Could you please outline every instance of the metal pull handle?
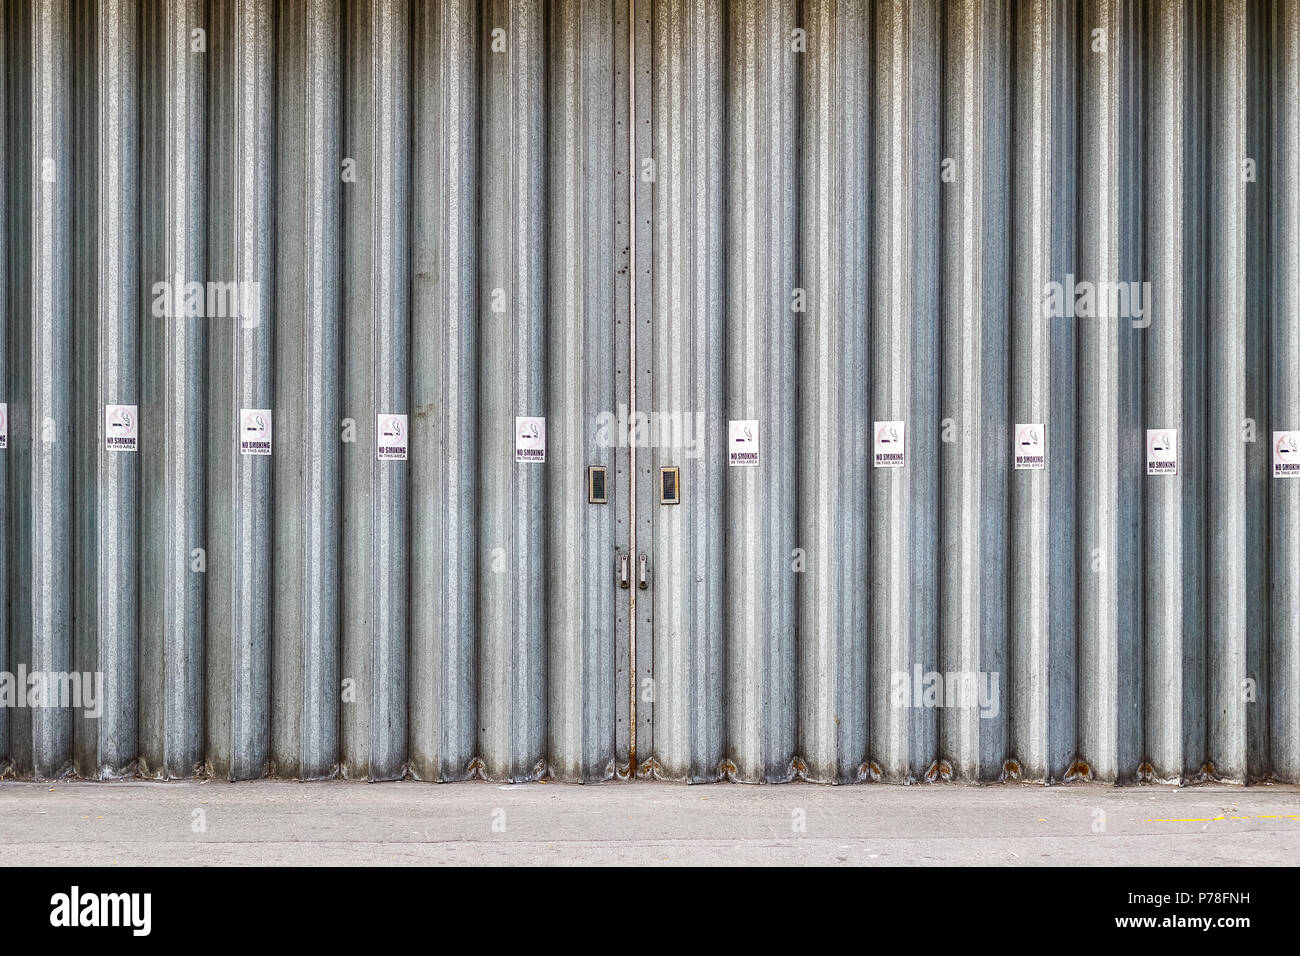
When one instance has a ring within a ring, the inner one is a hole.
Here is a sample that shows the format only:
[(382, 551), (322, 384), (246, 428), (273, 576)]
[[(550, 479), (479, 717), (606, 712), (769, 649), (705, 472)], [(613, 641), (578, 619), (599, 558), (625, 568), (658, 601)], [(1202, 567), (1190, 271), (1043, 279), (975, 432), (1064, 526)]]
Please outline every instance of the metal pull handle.
[(639, 589), (644, 590), (648, 588), (647, 563), (647, 556), (644, 552), (639, 555)]
[(621, 553), (619, 560), (619, 574), (620, 588), (625, 589), (629, 588), (629, 557), (628, 553)]

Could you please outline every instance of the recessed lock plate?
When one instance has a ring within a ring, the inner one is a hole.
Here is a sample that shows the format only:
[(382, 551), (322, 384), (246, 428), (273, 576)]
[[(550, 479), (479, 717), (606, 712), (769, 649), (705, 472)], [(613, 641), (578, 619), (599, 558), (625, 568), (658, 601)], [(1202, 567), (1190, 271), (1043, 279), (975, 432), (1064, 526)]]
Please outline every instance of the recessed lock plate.
[(660, 504), (666, 504), (675, 505), (680, 503), (680, 469), (676, 466), (667, 466), (660, 469)]
[(605, 466), (593, 466), (588, 466), (587, 477), (588, 503), (607, 504), (607, 470)]

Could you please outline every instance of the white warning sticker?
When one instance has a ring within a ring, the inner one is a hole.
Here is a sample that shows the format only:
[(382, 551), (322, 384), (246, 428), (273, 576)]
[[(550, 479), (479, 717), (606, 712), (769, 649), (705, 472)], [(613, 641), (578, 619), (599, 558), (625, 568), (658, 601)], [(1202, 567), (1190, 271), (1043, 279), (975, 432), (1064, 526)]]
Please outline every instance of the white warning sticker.
[(873, 428), (874, 442), (874, 453), (873, 462), (875, 468), (905, 467), (905, 421), (876, 421)]
[(0, 449), (7, 449), (8, 410), (7, 403), (0, 403)]
[(1177, 475), (1177, 431), (1173, 429), (1148, 429), (1146, 433), (1147, 439), (1147, 475)]
[(728, 466), (740, 466), (747, 467), (759, 465), (759, 422), (755, 420), (735, 420), (728, 423)]
[(137, 405), (105, 405), (105, 449), (109, 451), (138, 451), (138, 424)]
[(408, 445), (407, 414), (379, 414), (377, 421), (377, 460), (405, 461), (408, 457)]
[(270, 456), (272, 452), (272, 418), (270, 409), (240, 409), (240, 455), (261, 455)]
[(1279, 431), (1273, 433), (1273, 477), (1278, 478), (1300, 478), (1300, 431)]
[(515, 417), (515, 463), (544, 463), (546, 448), (546, 423), (544, 417)]
[(1016, 424), (1014, 432), (1014, 470), (1043, 470), (1045, 466), (1045, 425), (1041, 423), (1028, 423), (1026, 424)]

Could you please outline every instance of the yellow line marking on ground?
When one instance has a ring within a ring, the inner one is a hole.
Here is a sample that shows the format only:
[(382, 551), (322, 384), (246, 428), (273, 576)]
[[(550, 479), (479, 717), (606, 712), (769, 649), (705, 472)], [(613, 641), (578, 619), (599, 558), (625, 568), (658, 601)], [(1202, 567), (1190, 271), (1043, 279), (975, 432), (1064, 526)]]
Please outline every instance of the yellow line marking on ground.
[(1236, 816), (1229, 817), (1223, 815), (1210, 818), (1154, 818), (1146, 820), (1145, 822), (1201, 823), (1218, 822), (1226, 820), (1277, 819), (1285, 819), (1300, 820), (1300, 814), (1287, 814), (1282, 815)]

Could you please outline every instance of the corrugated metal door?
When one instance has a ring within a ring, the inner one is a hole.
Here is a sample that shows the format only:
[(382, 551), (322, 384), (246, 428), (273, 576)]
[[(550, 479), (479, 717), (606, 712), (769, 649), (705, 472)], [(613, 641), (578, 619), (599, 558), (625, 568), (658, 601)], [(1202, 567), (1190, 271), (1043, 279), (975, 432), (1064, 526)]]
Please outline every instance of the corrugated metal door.
[[(94, 706), (0, 706), (0, 763), (23, 775), (403, 778), (586, 781), (642, 775), (691, 780), (1300, 780), (1300, 481), (1287, 478), (1300, 434), (1300, 0), (1082, 0), (278, 0), (6, 0), (2, 6), (0, 341), (0, 676), (103, 680)], [(604, 502), (593, 501), (592, 468), (605, 468)]]
[[(621, 685), (616, 534), (627, 534), (626, 449), (602, 436), (599, 413), (617, 407), (616, 354), (626, 352), (630, 251), (627, 235), (627, 8), (614, 2), (110, 1), (12, 0), (3, 7), (5, 286), (0, 358), (9, 445), (0, 455), (4, 553), (0, 672), (104, 678), (98, 707), (0, 707), (0, 762), (26, 774), (260, 777), (455, 778), (604, 780), (628, 759), (626, 664)], [(545, 462), (516, 462), (519, 419), (545, 428)], [(588, 503), (588, 467), (607, 468), (606, 504)], [(241, 454), (250, 430), (272, 454)]]
[[(638, 474), (638, 546), (654, 555), (653, 598), (637, 611), (639, 771), (683, 780), (1094, 780), (1300, 779), (1300, 488), (1274, 467), (1300, 423), (1297, 339), (1297, 4), (1290, 2), (820, 2), (638, 3), (637, 119), (655, 182), (637, 189), (637, 398), (649, 421), (701, 421), (705, 449), (659, 435)], [(1176, 465), (1148, 475), (1148, 440), (1176, 446)], [(881, 434), (903, 445), (902, 467), (876, 467)], [(661, 470), (678, 468), (681, 504), (660, 503)], [(736, 436), (758, 452), (757, 468), (731, 461)]]

